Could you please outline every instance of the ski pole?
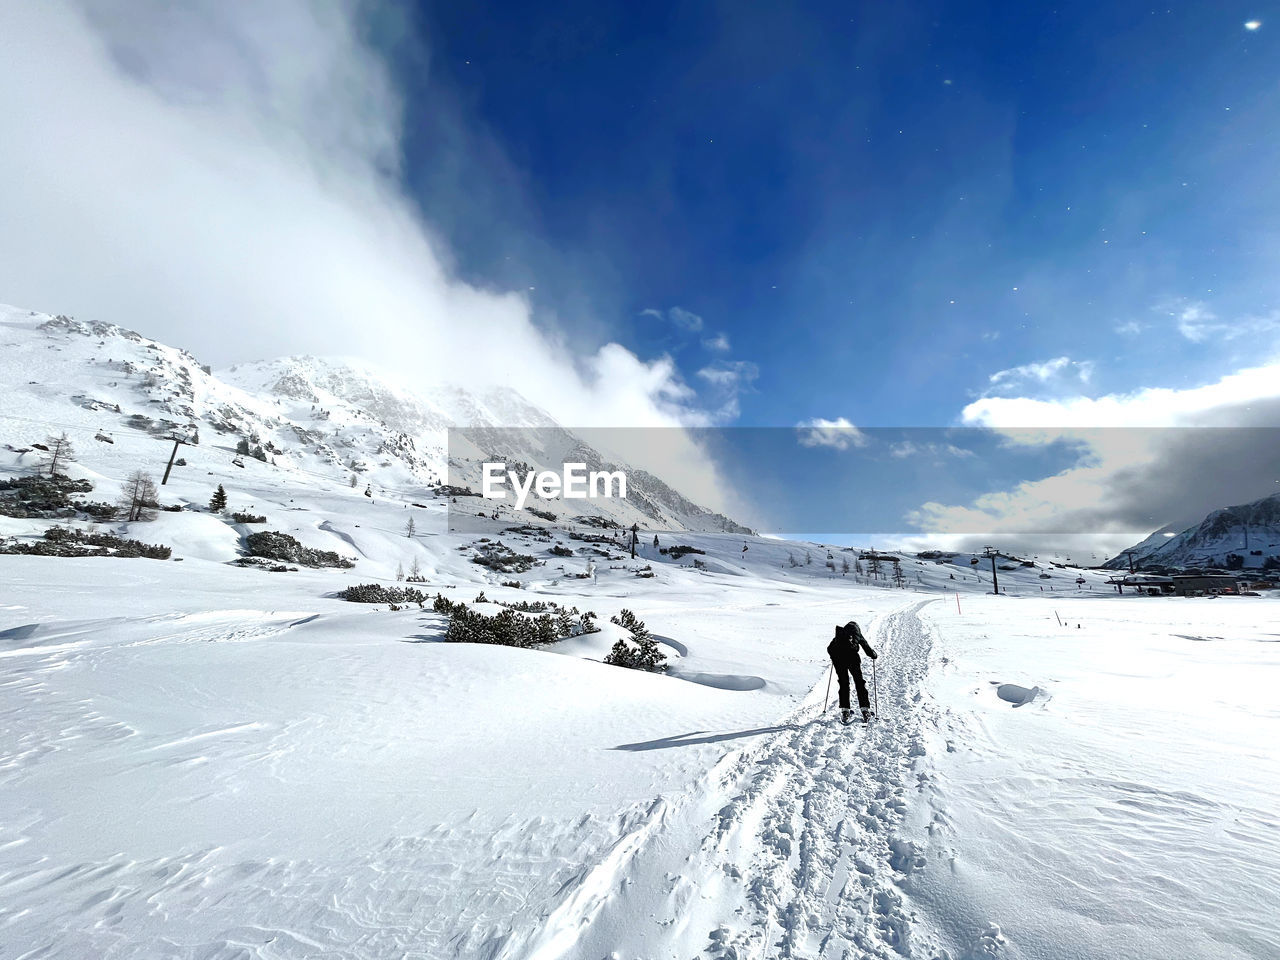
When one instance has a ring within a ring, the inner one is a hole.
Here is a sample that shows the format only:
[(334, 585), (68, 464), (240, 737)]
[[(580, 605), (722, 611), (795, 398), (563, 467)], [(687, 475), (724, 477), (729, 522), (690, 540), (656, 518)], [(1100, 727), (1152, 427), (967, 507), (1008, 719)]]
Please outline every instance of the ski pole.
[(878, 719), (880, 715), (878, 703), (878, 676), (876, 663), (876, 659), (872, 658), (873, 676), (874, 701), (875, 707), (875, 715)]
[(829, 704), (829, 698), (832, 675), (833, 675), (834, 663), (829, 667), (828, 680), (828, 685), (825, 697), (824, 698), (824, 713), (826, 712)]

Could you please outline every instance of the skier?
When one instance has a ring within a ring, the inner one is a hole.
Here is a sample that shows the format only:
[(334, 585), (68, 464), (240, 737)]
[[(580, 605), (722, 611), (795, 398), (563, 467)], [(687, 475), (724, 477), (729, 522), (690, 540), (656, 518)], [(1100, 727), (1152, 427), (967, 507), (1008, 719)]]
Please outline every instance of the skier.
[(870, 702), (862, 671), (860, 647), (871, 659), (877, 659), (878, 655), (869, 645), (857, 623), (851, 620), (846, 625), (835, 627), (835, 637), (828, 645), (827, 650), (837, 675), (842, 723), (851, 723), (853, 714), (850, 702), (849, 676), (852, 672), (862, 715), (862, 722), (869, 722), (871, 718)]

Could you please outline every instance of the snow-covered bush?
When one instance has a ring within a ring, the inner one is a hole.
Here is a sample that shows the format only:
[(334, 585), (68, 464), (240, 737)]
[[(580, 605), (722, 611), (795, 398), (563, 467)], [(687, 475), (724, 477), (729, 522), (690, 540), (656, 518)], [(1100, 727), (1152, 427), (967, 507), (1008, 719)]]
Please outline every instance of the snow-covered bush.
[(323, 567), (350, 568), (355, 565), (355, 561), (341, 556), (335, 552), (305, 547), (295, 537), (275, 531), (261, 531), (249, 535), (246, 539), (246, 545), (250, 555), (278, 561), (294, 563), (315, 568)]
[(367, 603), (387, 603), (391, 604), (410, 603), (424, 604), (427, 599), (425, 594), (415, 588), (386, 587), (380, 584), (357, 584), (338, 592), (337, 597), (350, 602)]
[(44, 556), (71, 557), (113, 556), (125, 558), (145, 558), (166, 560), (171, 557), (171, 548), (163, 545), (151, 545), (135, 540), (125, 539), (111, 534), (81, 531), (63, 527), (50, 527), (44, 532), (44, 541), (26, 542), (13, 538), (0, 544), (0, 553)]
[(640, 620), (628, 609), (622, 609), (617, 617), (611, 617), (611, 622), (628, 630), (629, 638), (617, 640), (603, 662), (607, 664), (653, 672), (664, 672), (667, 668), (666, 659), (644, 623)]
[(463, 603), (453, 603), (438, 593), (432, 606), (434, 611), (450, 616), (445, 638), (449, 642), (483, 643), (529, 648), (554, 642), (561, 639), (598, 631), (594, 612), (579, 613), (576, 607), (569, 609), (560, 608), (553, 601), (504, 604), (505, 609), (492, 617), (470, 609)]
[(446, 642), (461, 642), (505, 645), (526, 648), (553, 642), (558, 639), (555, 619), (548, 613), (533, 618), (506, 608), (494, 616), (488, 616), (468, 609), (465, 604), (455, 604), (450, 615), (450, 620), (445, 637)]
[(687, 545), (675, 545), (668, 548), (660, 548), (660, 553), (669, 556), (673, 559), (678, 560), (689, 554), (705, 555), (705, 551), (695, 547)]
[(72, 501), (71, 494), (89, 492), (94, 488), (87, 480), (73, 480), (59, 476), (12, 477), (7, 480), (0, 480), (0, 515), (21, 518), (59, 519), (72, 517), (82, 506)]
[(471, 559), (475, 563), (506, 574), (527, 572), (535, 563), (535, 558), (530, 555), (516, 553), (500, 541), (493, 543), (486, 543), (476, 548), (476, 553)]

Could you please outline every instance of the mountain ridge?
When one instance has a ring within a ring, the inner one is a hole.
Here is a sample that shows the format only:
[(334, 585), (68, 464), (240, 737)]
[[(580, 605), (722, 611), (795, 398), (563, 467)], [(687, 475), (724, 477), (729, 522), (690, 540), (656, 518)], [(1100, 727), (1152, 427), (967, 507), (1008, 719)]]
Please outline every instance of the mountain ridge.
[[(457, 384), (439, 383), (414, 387), (397, 382), (364, 360), (303, 355), (240, 363), (216, 372), (188, 352), (118, 325), (0, 306), (0, 333), (5, 347), (3, 393), (10, 426), (25, 420), (72, 427), (99, 439), (133, 431), (158, 439), (170, 437), (225, 444), (229, 459), (241, 459), (244, 449), (278, 469), (365, 487), (373, 494), (427, 495), (454, 475), (479, 478), (479, 461), (493, 457), (558, 471), (563, 463), (546, 461), (545, 436), (555, 437), (555, 450), (569, 450), (596, 469), (625, 469), (629, 478), (628, 500), (580, 501), (562, 508), (626, 526), (637, 523), (646, 528), (747, 533), (749, 528), (684, 496), (656, 475), (602, 454), (514, 389), (496, 387), (477, 393)], [(447, 430), (464, 425), (469, 442), (502, 433), (504, 449), (475, 448), (470, 456), (449, 456)]]
[(1219, 567), (1228, 565), (1228, 556), (1233, 554), (1243, 558), (1242, 569), (1262, 568), (1269, 557), (1280, 557), (1280, 492), (1242, 504), (1212, 510), (1198, 523), (1179, 531), (1166, 527), (1156, 531), (1143, 540), (1106, 561), (1103, 566), (1109, 569), (1128, 569), (1130, 554), (1135, 565), (1148, 566), (1157, 565), (1173, 567)]

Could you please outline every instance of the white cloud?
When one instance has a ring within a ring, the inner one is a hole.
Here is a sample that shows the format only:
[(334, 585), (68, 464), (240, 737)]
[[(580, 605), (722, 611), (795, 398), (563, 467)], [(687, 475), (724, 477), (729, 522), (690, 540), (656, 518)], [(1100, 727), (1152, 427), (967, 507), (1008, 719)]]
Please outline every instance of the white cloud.
[(750, 390), (759, 373), (758, 365), (749, 361), (738, 361), (718, 360), (697, 371), (697, 376), (706, 382), (712, 389), (712, 396), (717, 408), (713, 416), (714, 422), (723, 423), (736, 419), (740, 411), (739, 398), (742, 393)]
[(1173, 312), (1177, 319), (1177, 329), (1182, 336), (1194, 343), (1202, 343), (1208, 341), (1231, 341), (1246, 337), (1266, 337), (1280, 331), (1280, 310), (1265, 314), (1240, 316), (1230, 321), (1223, 321), (1205, 302), (1193, 301), (1178, 306)]
[[(696, 333), (703, 328), (704, 322), (701, 316), (693, 312), (678, 306), (674, 306), (664, 312), (660, 309), (651, 307), (640, 310), (638, 316), (649, 317), (669, 323), (678, 330), (689, 333)], [(705, 346), (707, 341), (703, 341)]]
[(697, 371), (697, 376), (711, 383), (724, 386), (749, 384), (757, 378), (759, 371), (757, 364), (747, 361), (718, 361)]
[(1255, 405), (1280, 399), (1280, 362), (1269, 362), (1263, 365), (1238, 371), (1214, 382), (1191, 388), (1143, 388), (1131, 392), (1094, 397), (1077, 395), (1056, 399), (1020, 397), (985, 397), (968, 404), (962, 411), (961, 418), (966, 425), (1016, 430), (1111, 427), (1222, 426), (1259, 425), (1266, 423), (1247, 413)]
[(535, 318), (524, 294), (465, 283), (453, 269), (451, 257), (400, 183), (403, 105), (386, 63), (363, 39), (357, 0), (318, 4), (287, 0), (263, 4), (50, 2), (0, 5), (1, 117), (0, 206), (0, 295), (11, 303), (131, 326), (219, 364), (284, 354), (359, 355), (413, 381), (513, 387), (561, 421), (581, 425), (672, 425), (706, 418), (669, 358), (645, 361), (616, 344), (575, 343)]
[(936, 459), (941, 459), (945, 457), (964, 458), (977, 456), (973, 451), (955, 446), (955, 444), (930, 442), (919, 443), (909, 440), (896, 443), (889, 446), (889, 455), (896, 459), (904, 459), (912, 457), (930, 457)]
[(1223, 329), (1216, 316), (1204, 303), (1192, 303), (1185, 306), (1178, 314), (1178, 331), (1187, 339), (1193, 342), (1202, 342), (1214, 333)]
[(810, 447), (828, 447), (838, 450), (864, 447), (870, 442), (869, 438), (846, 418), (840, 416), (834, 420), (815, 418), (797, 424), (797, 428), (800, 432), (798, 441), (801, 446)]
[(701, 316), (678, 306), (674, 306), (668, 312), (669, 319), (678, 326), (691, 332), (696, 332), (701, 330), (703, 326), (703, 320)]
[(715, 336), (703, 339), (702, 344), (704, 348), (710, 351), (723, 353), (728, 352), (731, 348), (730, 342), (727, 334), (723, 332), (719, 332)]
[(1117, 334), (1125, 336), (1136, 336), (1145, 329), (1144, 325), (1135, 320), (1129, 320), (1115, 325), (1114, 330)]
[(1091, 379), (1095, 365), (1090, 361), (1074, 361), (1064, 355), (1041, 363), (1030, 363), (998, 371), (989, 376), (989, 382), (992, 387), (1007, 387), (1030, 383), (1048, 384), (1052, 381), (1063, 379), (1087, 382)]
[(969, 404), (961, 414), (964, 424), (995, 429), (1012, 445), (1068, 444), (1075, 453), (1074, 463), (1052, 476), (1026, 481), (962, 504), (924, 503), (910, 519), (926, 529), (940, 531), (979, 530), (1016, 535), (1036, 531), (1071, 531), (1099, 536), (1109, 534), (1144, 535), (1165, 524), (1188, 525), (1217, 507), (1249, 501), (1272, 492), (1280, 461), (1274, 426), (1280, 422), (1280, 362), (1274, 361), (1187, 389), (1149, 388), (1098, 397), (1073, 396), (1059, 399), (986, 397)]

